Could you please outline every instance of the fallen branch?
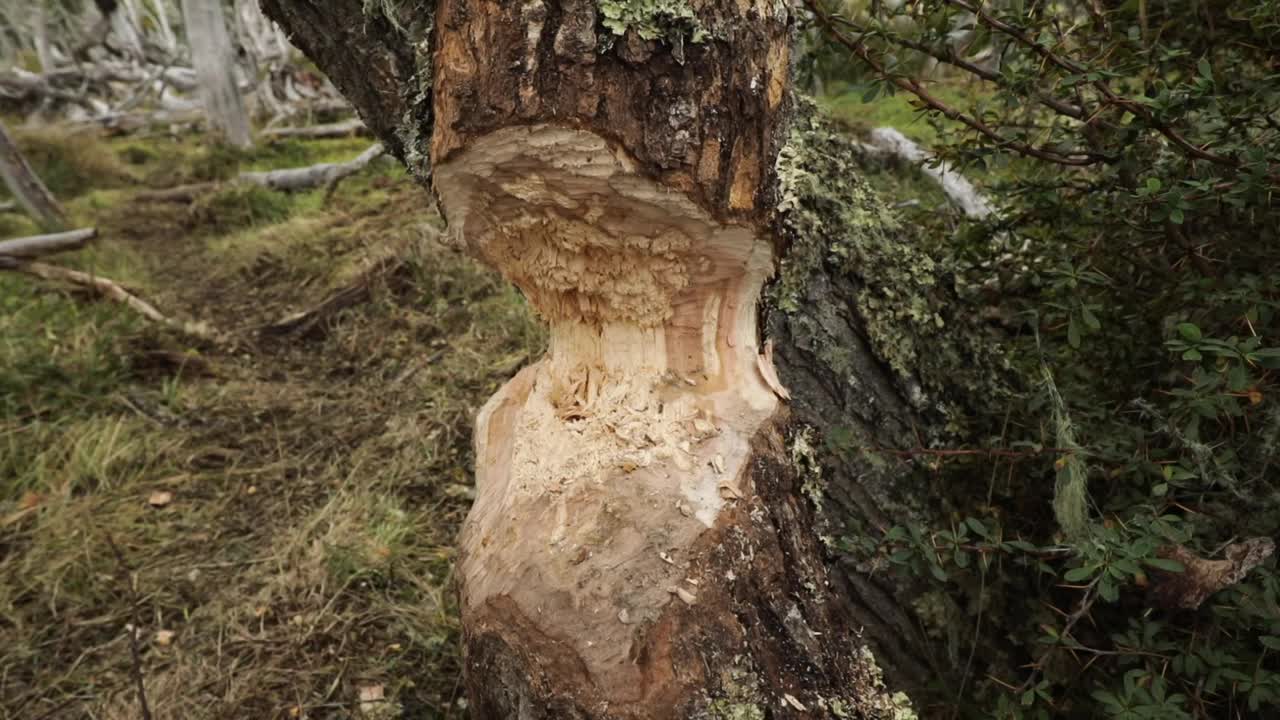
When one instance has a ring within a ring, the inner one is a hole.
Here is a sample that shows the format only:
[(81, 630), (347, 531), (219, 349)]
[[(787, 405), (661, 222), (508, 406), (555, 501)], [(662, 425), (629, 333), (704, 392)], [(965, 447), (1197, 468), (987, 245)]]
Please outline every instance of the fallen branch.
[(0, 256), (0, 269), (10, 269), (52, 281), (61, 281), (90, 289), (109, 299), (127, 306), (147, 319), (191, 336), (206, 340), (216, 340), (216, 334), (203, 323), (193, 323), (176, 320), (165, 315), (156, 308), (109, 279), (79, 271), (35, 261), (22, 262)]
[(392, 275), (406, 265), (402, 258), (392, 256), (380, 259), (349, 284), (331, 293), (320, 303), (306, 310), (286, 316), (275, 322), (261, 327), (260, 332), (267, 335), (279, 335), (297, 332), (307, 333), (318, 325), (342, 310), (372, 298), (371, 288), (374, 282)]
[(97, 228), (85, 228), (66, 232), (25, 237), (0, 242), (0, 257), (28, 259), (70, 250), (80, 249), (97, 236)]
[(945, 195), (969, 217), (979, 219), (987, 217), (993, 213), (994, 209), (985, 197), (965, 178), (953, 170), (945, 163), (932, 163), (933, 155), (894, 128), (882, 127), (871, 131), (869, 145), (863, 146), (872, 154), (895, 157), (917, 166), (940, 186)]
[[(340, 181), (365, 168), (375, 159), (383, 154), (384, 149), (381, 143), (376, 143), (353, 160), (342, 163), (323, 163), (306, 167), (262, 172), (248, 172), (240, 174), (233, 182), (254, 184), (268, 189), (286, 192), (297, 192), (325, 186), (329, 195)], [(198, 197), (219, 187), (218, 183), (204, 182), (139, 193), (134, 197), (138, 200), (148, 202), (194, 202)]]
[(347, 121), (309, 126), (297, 127), (283, 127), (268, 129), (261, 132), (259, 136), (271, 138), (286, 138), (290, 137), (313, 138), (329, 138), (344, 137), (357, 134), (367, 134), (367, 128), (360, 119), (356, 118)]
[(384, 148), (381, 143), (376, 143), (353, 160), (342, 163), (323, 163), (307, 167), (261, 172), (242, 173), (239, 177), (239, 181), (253, 183), (270, 189), (288, 192), (294, 192), (337, 183), (341, 180), (363, 169), (375, 159), (383, 154)]

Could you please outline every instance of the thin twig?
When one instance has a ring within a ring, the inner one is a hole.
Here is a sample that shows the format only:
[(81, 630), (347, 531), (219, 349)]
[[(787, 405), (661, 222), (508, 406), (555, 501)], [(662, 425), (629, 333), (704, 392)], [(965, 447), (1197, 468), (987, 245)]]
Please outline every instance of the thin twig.
[(871, 67), (874, 72), (886, 81), (914, 95), (927, 106), (952, 120), (962, 123), (991, 140), (999, 146), (1027, 156), (1067, 166), (1088, 166), (1114, 160), (1111, 156), (1090, 151), (1078, 150), (1065, 154), (1008, 138), (976, 118), (952, 107), (935, 97), (914, 79), (890, 74), (882, 63), (876, 59), (864, 42), (851, 39), (837, 28), (836, 19), (822, 8), (817, 0), (805, 0), (806, 5), (834, 39)]
[(131, 671), (136, 687), (142, 720), (153, 720), (147, 700), (143, 672), (143, 666), (139, 642), (140, 626), (138, 616), (138, 598), (133, 571), (109, 532), (104, 537), (118, 564), (119, 571), (128, 588), (131, 620), (128, 626), (132, 664)]

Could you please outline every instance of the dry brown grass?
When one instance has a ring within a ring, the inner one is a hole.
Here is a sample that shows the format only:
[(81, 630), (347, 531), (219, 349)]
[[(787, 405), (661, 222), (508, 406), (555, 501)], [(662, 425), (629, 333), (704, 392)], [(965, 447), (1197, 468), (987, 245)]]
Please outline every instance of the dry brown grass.
[[(470, 421), (480, 403), (545, 341), (517, 294), (475, 264), (433, 243), (425, 193), (385, 166), (347, 181), (329, 206), (303, 195), (285, 222), (217, 237), (206, 225), (175, 237), (171, 216), (160, 212), (154, 235), (137, 223), (154, 211), (124, 203), (83, 210), (109, 228), (131, 225), (94, 252), (110, 254), (114, 242), (159, 306), (231, 331), (234, 339), (226, 345), (197, 347), (84, 297), (0, 277), (17, 311), (0, 346), (0, 576), (0, 718), (140, 718), (128, 627), (137, 625), (146, 698), (155, 718), (461, 717), (457, 626), (450, 576), (454, 535), (470, 501)], [(406, 257), (405, 265), (373, 283), (370, 298), (302, 334), (263, 336), (256, 328), (318, 301), (388, 252)], [(361, 690), (377, 687), (385, 699), (360, 707)], [(23, 358), (49, 358), (45, 367), (9, 368)], [(149, 501), (158, 490), (172, 497), (158, 506)]]

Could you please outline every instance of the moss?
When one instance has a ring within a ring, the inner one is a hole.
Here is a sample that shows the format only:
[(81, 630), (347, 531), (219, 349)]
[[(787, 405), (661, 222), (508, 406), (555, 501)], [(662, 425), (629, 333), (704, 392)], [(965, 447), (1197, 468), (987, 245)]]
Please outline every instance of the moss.
[[(999, 379), (1005, 362), (975, 315), (958, 301), (952, 285), (953, 262), (944, 254), (931, 255), (859, 174), (859, 158), (855, 143), (818, 114), (811, 104), (802, 103), (778, 162), (780, 228), (790, 245), (770, 297), (780, 311), (794, 317), (806, 306), (808, 290), (819, 275), (838, 279), (855, 289), (853, 301), (872, 351), (894, 374), (918, 411), (942, 415), (953, 430), (959, 430), (966, 408), (983, 407), (1004, 392)], [(828, 344), (817, 349), (821, 361), (844, 376), (858, 377), (847, 348)]]
[(709, 35), (687, 0), (597, 0), (604, 27), (618, 36), (625, 35), (628, 30), (633, 30), (644, 40), (666, 40), (673, 43), (682, 42), (686, 39), (694, 43), (703, 42)]

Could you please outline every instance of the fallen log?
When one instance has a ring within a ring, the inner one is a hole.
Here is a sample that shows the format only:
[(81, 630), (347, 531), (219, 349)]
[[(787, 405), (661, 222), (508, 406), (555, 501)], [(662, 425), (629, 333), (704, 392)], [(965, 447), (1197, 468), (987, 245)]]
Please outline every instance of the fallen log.
[(381, 143), (376, 143), (352, 160), (342, 163), (323, 163), (307, 167), (261, 172), (242, 173), (238, 178), (239, 181), (253, 183), (270, 189), (287, 192), (295, 192), (337, 183), (343, 179), (363, 169), (375, 159), (383, 154), (384, 148)]
[(263, 137), (274, 138), (300, 137), (313, 139), (343, 137), (358, 134), (367, 134), (367, 128), (360, 119), (356, 118), (347, 121), (300, 127), (281, 127), (264, 130), (259, 134)]
[(97, 228), (85, 228), (65, 232), (25, 237), (0, 241), (0, 257), (19, 259), (28, 259), (70, 250), (80, 249), (97, 236)]
[(60, 230), (68, 224), (66, 213), (23, 157), (15, 143), (0, 123), (0, 178), (18, 203), (22, 205), (29, 215), (45, 230)]

